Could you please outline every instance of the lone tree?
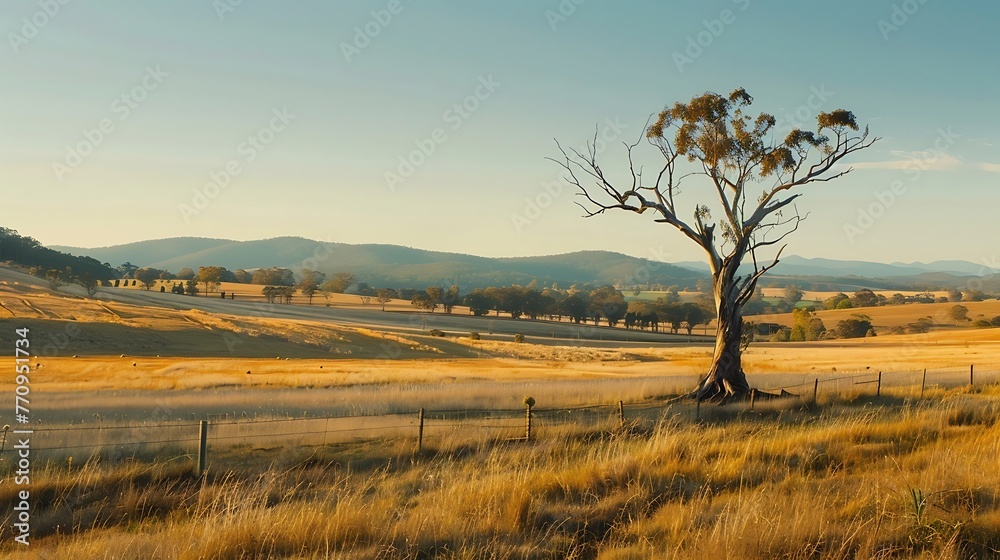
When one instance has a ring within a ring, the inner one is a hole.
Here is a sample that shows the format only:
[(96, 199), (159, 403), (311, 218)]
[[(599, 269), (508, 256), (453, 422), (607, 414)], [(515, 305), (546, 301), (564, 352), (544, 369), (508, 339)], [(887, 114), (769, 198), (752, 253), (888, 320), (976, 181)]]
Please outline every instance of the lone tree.
[(212, 266), (199, 267), (197, 277), (197, 281), (205, 285), (205, 298), (212, 292), (218, 289), (226, 270), (224, 267)]
[(302, 279), (298, 286), (299, 291), (308, 298), (309, 305), (311, 305), (312, 300), (316, 292), (319, 291), (319, 287), (326, 281), (326, 274), (306, 268), (302, 270)]
[[(652, 176), (643, 174), (643, 168), (635, 164), (632, 154), (643, 138), (627, 145), (630, 179), (618, 185), (597, 162), (596, 136), (583, 153), (558, 146), (563, 157), (553, 160), (568, 172), (567, 180), (579, 189), (586, 217), (592, 217), (613, 209), (652, 215), (655, 221), (673, 226), (705, 251), (711, 272), (718, 325), (713, 361), (695, 392), (696, 398), (723, 401), (744, 396), (750, 391), (741, 362), (742, 306), (752, 298), (759, 278), (778, 263), (783, 244), (766, 265), (759, 257), (759, 251), (780, 244), (804, 219), (792, 205), (807, 185), (834, 180), (851, 171), (833, 167), (848, 155), (871, 146), (878, 138), (870, 137), (866, 127), (861, 133), (853, 112), (841, 109), (818, 114), (816, 132), (794, 128), (781, 140), (774, 138), (776, 118), (764, 112), (754, 117), (746, 112), (754, 99), (741, 87), (727, 97), (709, 92), (664, 109), (652, 125), (644, 130), (646, 139), (663, 157)], [(682, 189), (703, 194), (701, 201), (685, 207), (678, 205)], [(748, 260), (753, 269), (740, 274), (739, 267)], [(720, 219), (713, 219), (708, 197)]]

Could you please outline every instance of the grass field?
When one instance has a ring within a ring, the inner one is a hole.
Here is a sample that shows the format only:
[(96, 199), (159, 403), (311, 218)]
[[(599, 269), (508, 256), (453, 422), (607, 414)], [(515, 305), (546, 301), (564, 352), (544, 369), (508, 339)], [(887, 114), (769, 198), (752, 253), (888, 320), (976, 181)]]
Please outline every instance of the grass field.
[[(871, 317), (873, 325), (880, 328), (903, 327), (923, 317), (930, 317), (936, 326), (952, 328), (967, 328), (972, 320), (987, 319), (1000, 315), (1000, 300), (989, 300), (979, 302), (963, 302), (959, 304), (968, 308), (969, 321), (958, 322), (951, 318), (949, 311), (958, 303), (942, 303), (912, 304), (852, 309), (824, 310), (816, 310), (816, 316), (823, 320), (828, 329), (836, 326), (837, 322), (845, 319), (854, 314), (863, 314)], [(752, 320), (763, 322), (771, 322), (790, 326), (795, 323), (791, 314), (767, 314), (752, 316)]]
[[(764, 390), (824, 383), (818, 403), (796, 399), (704, 409), (697, 423), (692, 403), (661, 404), (688, 391), (712, 359), (709, 346), (571, 346), (393, 333), (329, 323), (165, 309), (85, 299), (72, 289), (55, 292), (37, 284), (0, 282), (0, 320), (9, 327), (29, 326), (42, 352), (31, 360), (32, 411), (45, 429), (66, 425), (184, 421), (224, 414), (270, 417), (392, 413), (428, 409), (517, 409), (526, 394), (544, 408), (629, 404), (629, 424), (622, 430), (613, 417), (594, 423), (541, 424), (532, 442), (515, 442), (476, 430), (433, 432), (422, 452), (390, 430), (385, 438), (312, 445), (237, 445), (213, 447), (208, 477), (195, 479), (189, 450), (94, 452), (36, 463), (32, 479), (34, 545), (27, 552), (12, 544), (9, 510), (0, 530), (0, 556), (15, 558), (597, 558), (735, 558), (843, 559), (854, 558), (988, 558), (1000, 556), (1000, 423), (1000, 329), (940, 328), (926, 334), (800, 343), (753, 343), (743, 357), (751, 384)], [(930, 304), (870, 309), (875, 324), (887, 326), (939, 310)], [(893, 372), (878, 398), (870, 385), (854, 385), (852, 375), (870, 376), (876, 371)], [(936, 374), (922, 399), (913, 384), (923, 367)], [(970, 363), (981, 372), (976, 387), (946, 388), (963, 384)], [(971, 316), (992, 314), (994, 302), (967, 305)], [(13, 503), (15, 485), (0, 486), (0, 503)], [(13, 348), (11, 329), (3, 329), (0, 344)], [(633, 403), (659, 403), (652, 416)], [(0, 391), (14, 391), (10, 376), (0, 379)], [(821, 315), (831, 328), (837, 315)]]
[[(191, 477), (189, 464), (139, 460), (109, 464), (98, 461), (49, 465), (35, 474), (34, 544), (29, 555), (12, 542), (5, 522), (2, 549), (8, 558), (391, 558), (696, 558), (713, 559), (992, 558), (1000, 551), (1000, 472), (994, 467), (1000, 454), (1000, 390), (994, 387), (933, 392), (920, 401), (887, 396), (834, 398), (812, 405), (791, 401), (760, 407), (754, 414), (727, 408), (709, 411), (700, 425), (671, 415), (632, 422), (624, 431), (612, 423), (588, 427), (564, 426), (538, 432), (531, 443), (504, 442), (461, 434), (437, 441), (418, 454), (410, 441), (379, 441), (253, 452), (237, 449), (216, 454), (205, 482)], [(0, 488), (0, 502), (13, 503), (12, 486)]]

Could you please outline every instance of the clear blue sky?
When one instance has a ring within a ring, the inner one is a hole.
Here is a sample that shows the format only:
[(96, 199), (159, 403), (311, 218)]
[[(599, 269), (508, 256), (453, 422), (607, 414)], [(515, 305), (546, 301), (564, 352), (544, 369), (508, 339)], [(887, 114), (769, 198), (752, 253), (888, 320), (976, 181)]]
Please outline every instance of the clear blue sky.
[[(787, 252), (812, 257), (908, 262), (956, 258), (979, 262), (996, 256), (1000, 113), (994, 108), (1000, 87), (994, 24), (1000, 19), (1000, 3), (860, 0), (832, 3), (737, 0), (683, 2), (580, 0), (295, 2), (179, 0), (168, 2), (20, 0), (6, 2), (2, 14), (0, 174), (4, 224), (49, 244), (96, 246), (185, 235), (247, 240), (287, 235), (351, 243), (377, 242), (493, 256), (536, 255), (595, 248), (678, 260), (702, 259), (698, 250), (674, 230), (629, 213), (583, 220), (568, 188), (549, 198), (543, 185), (559, 178), (559, 168), (544, 157), (557, 155), (553, 138), (578, 147), (596, 131), (637, 139), (649, 114), (708, 90), (724, 93), (743, 85), (756, 99), (754, 108), (791, 122), (798, 107), (849, 108), (884, 141), (855, 159), (856, 170), (845, 179), (817, 186), (800, 199), (799, 210), (810, 217), (790, 240)], [(601, 154), (605, 169), (619, 177), (626, 170), (618, 141)], [(421, 145), (432, 154), (416, 156), (412, 174), (398, 163)], [(537, 214), (526, 213), (526, 198), (548, 205)], [(893, 181), (902, 181), (902, 194), (887, 199)], [(699, 192), (689, 188), (685, 202), (693, 208)], [(869, 221), (860, 215), (863, 208), (878, 214)]]

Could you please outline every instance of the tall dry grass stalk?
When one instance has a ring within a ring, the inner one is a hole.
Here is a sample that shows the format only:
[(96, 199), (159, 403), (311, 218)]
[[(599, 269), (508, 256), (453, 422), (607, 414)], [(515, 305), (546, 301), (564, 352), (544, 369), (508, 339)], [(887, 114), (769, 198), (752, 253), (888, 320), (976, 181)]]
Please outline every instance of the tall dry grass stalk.
[[(990, 558), (1000, 555), (1000, 389), (993, 387), (930, 391), (923, 401), (901, 396), (824, 398), (816, 405), (792, 401), (762, 404), (756, 411), (704, 408), (702, 422), (694, 423), (690, 411), (679, 406), (656, 419), (633, 418), (622, 428), (614, 417), (587, 425), (562, 424), (540, 425), (532, 442), (509, 441), (488, 432), (453, 432), (424, 442), (430, 449), (417, 455), (410, 440), (389, 440), (292, 449), (236, 450), (218, 454), (205, 481), (192, 477), (184, 464), (89, 462), (82, 466), (50, 465), (35, 478), (34, 542), (29, 555), (4, 536), (1, 552), (9, 557), (86, 558), (581, 558), (612, 559), (655, 558), (716, 559)], [(0, 489), (1, 502), (9, 502), (11, 489)]]

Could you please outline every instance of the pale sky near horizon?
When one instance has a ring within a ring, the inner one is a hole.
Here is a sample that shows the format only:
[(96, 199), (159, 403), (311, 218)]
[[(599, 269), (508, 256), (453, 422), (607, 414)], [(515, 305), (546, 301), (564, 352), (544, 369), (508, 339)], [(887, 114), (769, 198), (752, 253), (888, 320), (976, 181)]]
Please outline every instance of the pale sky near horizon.
[[(583, 220), (569, 188), (553, 188), (561, 169), (544, 158), (559, 155), (553, 139), (578, 148), (597, 130), (613, 140), (599, 158), (607, 172), (624, 180), (628, 173), (621, 141), (638, 138), (648, 117), (667, 105), (707, 91), (726, 93), (742, 85), (756, 98), (752, 110), (771, 112), (784, 126), (809, 113), (802, 125), (812, 127), (815, 112), (847, 107), (883, 141), (849, 161), (856, 169), (843, 179), (809, 188), (797, 208), (810, 216), (788, 241), (788, 255), (891, 262), (954, 259), (996, 263), (1000, 172), (997, 46), (994, 28), (1000, 17), (1000, 3), (922, 0), (854, 0), (832, 3), (719, 0), (696, 2), (577, 0), (433, 2), (429, 0), (384, 0), (351, 3), (242, 0), (150, 2), (55, 0), (15, 0), (2, 8), (0, 176), (4, 225), (51, 245), (96, 247), (164, 237), (191, 236), (248, 240), (290, 235), (347, 243), (387, 243), (488, 256), (522, 256), (600, 249), (674, 261), (702, 259), (701, 251), (673, 229), (624, 212)], [(693, 210), (700, 193), (692, 186), (682, 200)], [(643, 152), (653, 166), (657, 155), (646, 145)]]

